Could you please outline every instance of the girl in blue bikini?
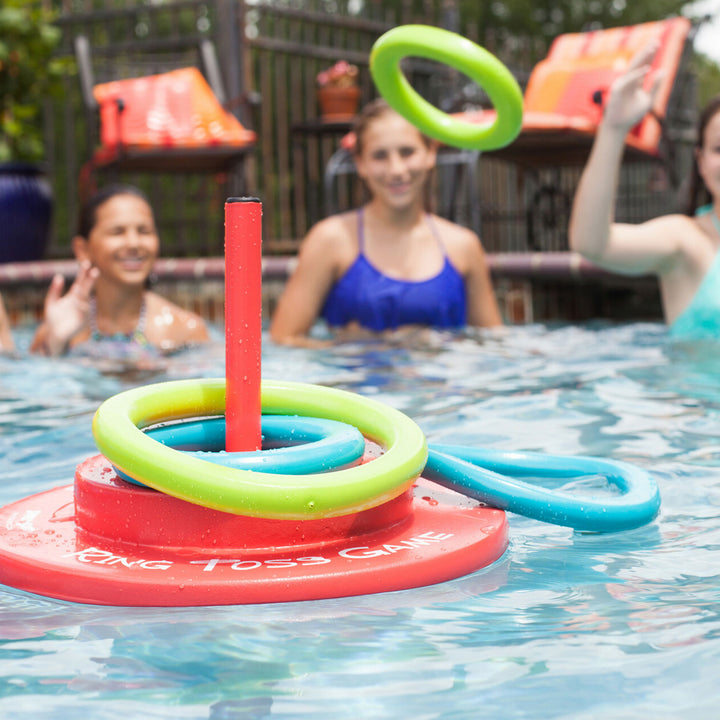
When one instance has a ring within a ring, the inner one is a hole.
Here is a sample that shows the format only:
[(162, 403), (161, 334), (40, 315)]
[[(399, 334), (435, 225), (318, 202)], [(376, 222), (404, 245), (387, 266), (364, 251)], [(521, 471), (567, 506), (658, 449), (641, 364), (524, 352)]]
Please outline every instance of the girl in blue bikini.
[(187, 345), (205, 342), (209, 339), (206, 325), (201, 317), (176, 305), (146, 288), (147, 281), (159, 252), (159, 242), (152, 209), (144, 194), (133, 186), (119, 185), (102, 189), (84, 205), (81, 211), (78, 232), (71, 243), (79, 265), (78, 275), (69, 291), (63, 296), (64, 279), (60, 274), (53, 279), (45, 301), (45, 316), (32, 341), (31, 351), (54, 356), (63, 354), (80, 345), (95, 346), (101, 356), (129, 359), (176, 350)]
[(627, 133), (651, 109), (658, 79), (651, 80), (649, 90), (645, 84), (657, 46), (652, 45), (634, 57), (626, 72), (612, 85), (603, 119), (576, 194), (570, 221), (569, 236), (571, 247), (601, 267), (624, 274), (637, 275), (654, 273), (658, 276), (665, 316), (672, 336), (685, 338), (720, 337), (720, 95), (711, 101), (701, 115), (697, 134), (687, 213), (664, 215), (636, 225), (613, 222), (619, 170)]
[(424, 206), (425, 188), (436, 162), (436, 146), (382, 100), (376, 100), (365, 108), (356, 122), (354, 157), (357, 170), (372, 198), (360, 209), (328, 217), (312, 227), (301, 246), (296, 269), (289, 280), (272, 319), (270, 331), (274, 342), (295, 345), (315, 344), (307, 335), (317, 318), (322, 316), (331, 328), (353, 332), (391, 332), (410, 326), (457, 329), (467, 325), (486, 327), (502, 325), (481, 241), (474, 232), (427, 212)]

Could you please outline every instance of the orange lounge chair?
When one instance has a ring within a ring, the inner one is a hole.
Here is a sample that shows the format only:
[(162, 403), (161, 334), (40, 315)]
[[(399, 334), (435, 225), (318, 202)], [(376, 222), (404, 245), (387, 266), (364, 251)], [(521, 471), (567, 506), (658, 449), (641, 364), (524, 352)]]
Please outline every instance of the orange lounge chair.
[[(652, 111), (628, 135), (626, 142), (629, 155), (659, 157), (665, 134), (665, 125), (672, 93), (692, 26), (687, 18), (677, 17), (671, 19), (596, 31), (560, 35), (553, 42), (546, 58), (537, 64), (530, 75), (524, 97), (524, 112), (521, 133), (511, 145), (496, 152), (521, 165), (532, 167), (584, 163), (602, 117), (604, 97), (615, 78), (623, 72), (631, 58), (651, 41), (658, 41), (659, 47), (652, 64), (655, 70), (662, 70), (664, 74)], [(474, 113), (477, 122), (491, 122), (494, 111)]]
[(164, 148), (168, 150), (180, 148), (207, 148), (215, 146), (244, 147), (255, 142), (257, 134), (244, 128), (240, 122), (223, 108), (198, 69), (190, 67), (152, 76), (115, 81), (97, 85), (92, 90), (99, 107), (101, 128), (101, 147), (96, 157), (110, 157), (133, 150)]
[(206, 40), (201, 41), (199, 51), (207, 70), (212, 87), (197, 67), (186, 67), (140, 77), (124, 78), (95, 85), (89, 43), (83, 35), (76, 38), (76, 52), (79, 62), (81, 82), (86, 109), (99, 118), (99, 144), (81, 170), (81, 192), (88, 192), (94, 184), (93, 174), (99, 170), (114, 170), (120, 172), (178, 173), (225, 173), (242, 164), (246, 155), (255, 148), (256, 133), (244, 127), (240, 121), (223, 107), (224, 89), (221, 84), (213, 44)]

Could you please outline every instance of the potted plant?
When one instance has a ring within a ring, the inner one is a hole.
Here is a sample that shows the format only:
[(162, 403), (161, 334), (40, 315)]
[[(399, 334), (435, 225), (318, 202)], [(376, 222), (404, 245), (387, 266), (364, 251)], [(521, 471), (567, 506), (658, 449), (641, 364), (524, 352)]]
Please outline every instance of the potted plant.
[(354, 116), (357, 111), (360, 95), (360, 90), (358, 86), (358, 67), (342, 59), (330, 68), (321, 72), (317, 76), (317, 93), (322, 119), (329, 122), (347, 121)]
[(38, 259), (42, 257), (49, 237), (52, 212), (52, 197), (50, 187), (45, 176), (42, 108), (47, 98), (58, 94), (62, 90), (61, 80), (68, 62), (52, 57), (61, 38), (61, 31), (51, 23), (55, 15), (38, 4), (22, 0), (3, 0), (0, 10), (0, 262)]

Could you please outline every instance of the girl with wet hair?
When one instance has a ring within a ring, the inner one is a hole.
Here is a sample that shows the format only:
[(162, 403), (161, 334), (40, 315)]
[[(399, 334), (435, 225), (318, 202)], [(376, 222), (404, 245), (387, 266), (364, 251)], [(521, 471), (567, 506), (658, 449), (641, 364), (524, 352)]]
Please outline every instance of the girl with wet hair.
[(199, 315), (185, 310), (146, 288), (147, 281), (159, 252), (159, 240), (150, 203), (140, 189), (127, 185), (112, 185), (101, 190), (84, 204), (80, 211), (77, 234), (72, 241), (73, 252), (79, 263), (79, 271), (69, 291), (63, 296), (64, 278), (60, 275), (54, 276), (45, 300), (44, 319), (33, 339), (30, 350), (54, 356), (91, 341), (101, 347), (103, 355), (141, 355), (147, 352), (166, 352), (209, 340), (206, 324)]
[(270, 330), (273, 341), (293, 345), (316, 344), (307, 335), (320, 316), (332, 330), (341, 331), (343, 337), (372, 333), (395, 333), (406, 328), (420, 327), (458, 330), (468, 325), (487, 327), (502, 325), (482, 244), (474, 232), (431, 213), (426, 208), (427, 187), (436, 164), (437, 146), (381, 99), (367, 105), (354, 123), (354, 160), (359, 177), (364, 181), (370, 198), (361, 208), (326, 218), (311, 228), (302, 243), (295, 271), (288, 282), (273, 317)]
[(614, 218), (619, 172), (627, 134), (651, 109), (661, 77), (652, 75), (652, 59), (658, 47), (653, 44), (638, 54), (611, 87), (603, 119), (576, 193), (570, 220), (569, 237), (571, 248), (603, 268), (629, 275), (654, 274), (658, 276), (664, 312), (671, 336), (682, 338), (720, 338), (720, 95), (710, 102), (700, 115), (684, 213), (667, 214), (639, 224), (617, 223)]

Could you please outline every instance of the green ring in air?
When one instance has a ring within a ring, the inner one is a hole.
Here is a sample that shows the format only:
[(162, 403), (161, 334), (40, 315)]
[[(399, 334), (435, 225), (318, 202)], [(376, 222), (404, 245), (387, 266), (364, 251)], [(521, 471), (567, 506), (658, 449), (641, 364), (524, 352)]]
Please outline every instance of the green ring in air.
[[(493, 55), (468, 39), (447, 30), (423, 25), (404, 25), (386, 32), (375, 43), (370, 54), (370, 72), (377, 88), (388, 104), (425, 134), (448, 145), (467, 149), (488, 150), (498, 149), (511, 143), (518, 135), (522, 126), (523, 104), (522, 91), (510, 71)], [(494, 106), (497, 114), (494, 122), (489, 126), (470, 123), (453, 118), (424, 99), (414, 90), (400, 69), (399, 62), (406, 56), (422, 57), (449, 65), (464, 73), (484, 89)]]

